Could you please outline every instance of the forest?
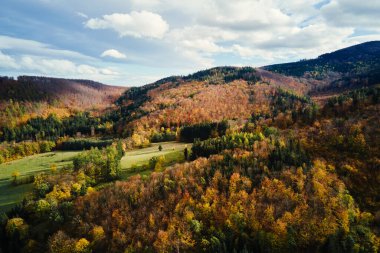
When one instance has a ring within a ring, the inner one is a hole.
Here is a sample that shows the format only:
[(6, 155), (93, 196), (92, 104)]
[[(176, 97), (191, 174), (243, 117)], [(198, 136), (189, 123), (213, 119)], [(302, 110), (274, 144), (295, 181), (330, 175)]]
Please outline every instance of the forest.
[[(322, 252), (377, 253), (380, 249), (380, 85), (358, 81), (354, 86), (339, 79), (326, 79), (325, 74), (334, 71), (340, 75), (346, 72), (355, 75), (377, 75), (377, 68), (366, 68), (356, 72), (346, 65), (340, 65), (348, 54), (351, 59), (360, 59), (369, 66), (380, 53), (377, 42), (321, 56), (315, 60), (292, 63), (300, 69), (282, 65), (267, 66), (263, 69), (223, 67), (201, 71), (191, 75), (169, 77), (141, 87), (130, 88), (114, 102), (112, 106), (98, 115), (90, 111), (72, 112), (67, 115), (50, 114), (23, 119), (25, 101), (8, 102), (8, 114), (14, 115), (14, 122), (4, 121), (1, 126), (0, 164), (26, 156), (57, 150), (78, 150), (78, 154), (64, 166), (33, 175), (31, 189), (20, 204), (0, 215), (0, 252), (49, 252), (53, 253), (126, 252), (262, 252)], [(133, 164), (126, 170), (121, 170), (124, 159), (136, 149), (143, 156), (153, 154), (146, 165)], [(165, 147), (165, 143), (181, 144), (179, 153)], [(166, 162), (164, 153), (175, 158)], [(316, 75), (307, 75), (307, 71), (315, 71)], [(338, 89), (334, 88), (338, 81), (342, 86)]]
[(0, 131), (0, 141), (7, 141), (40, 140), (54, 140), (59, 137), (70, 136), (75, 136), (77, 132), (79, 132), (84, 135), (91, 136), (91, 128), (94, 128), (95, 132), (100, 133), (106, 133), (107, 130), (112, 131), (112, 127), (107, 125), (107, 119), (103, 117), (94, 117), (89, 115), (91, 114), (87, 113), (78, 113), (71, 116), (61, 119), (54, 114), (50, 114), (47, 118), (39, 117), (30, 119), (23, 124), (17, 127), (2, 127)]
[[(203, 124), (183, 127), (180, 132), (181, 137), (195, 140), (187, 163), (175, 165), (172, 169), (154, 173), (147, 179), (137, 175), (124, 182), (117, 182), (106, 188), (97, 190), (97, 185), (117, 179), (120, 172), (120, 160), (123, 151), (121, 143), (102, 149), (93, 149), (83, 153), (73, 160), (73, 169), (65, 169), (58, 175), (41, 175), (35, 178), (33, 194), (18, 207), (2, 217), (2, 243), (12, 252), (24, 251), (77, 252), (170, 252), (178, 250), (189, 252), (377, 252), (379, 245), (375, 227), (379, 223), (378, 178), (369, 176), (378, 169), (375, 161), (367, 158), (376, 156), (379, 149), (376, 140), (370, 140), (370, 133), (378, 131), (378, 125), (345, 129), (345, 122), (353, 120), (371, 120), (360, 114), (379, 106), (379, 88), (367, 88), (332, 98), (320, 109), (316, 110), (313, 122), (306, 117), (298, 117), (284, 130), (278, 127), (279, 113), (293, 114), (308, 106), (310, 101), (279, 90), (275, 100), (269, 97), (269, 101), (275, 109), (269, 117), (254, 117), (241, 128), (234, 130), (225, 123)], [(331, 128), (342, 133), (333, 139), (326, 130)], [(363, 180), (374, 189), (364, 193), (362, 187)], [(294, 126), (299, 127), (297, 136), (291, 130)], [(198, 136), (198, 132), (218, 134)], [(324, 134), (313, 134), (318, 128)], [(329, 125), (320, 123), (333, 120)], [(339, 115), (345, 116), (336, 122)], [(325, 137), (330, 141), (319, 141)]]

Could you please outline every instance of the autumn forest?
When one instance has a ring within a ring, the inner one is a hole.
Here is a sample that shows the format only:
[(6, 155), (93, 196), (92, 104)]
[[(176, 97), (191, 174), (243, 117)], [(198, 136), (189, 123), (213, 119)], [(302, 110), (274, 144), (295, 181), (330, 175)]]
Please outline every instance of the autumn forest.
[[(19, 198), (0, 209), (0, 252), (27, 252), (76, 253), (103, 252), (263, 252), (326, 252), (377, 253), (380, 248), (380, 41), (356, 45), (309, 60), (261, 67), (216, 67), (185, 76), (173, 76), (139, 87), (121, 88), (90, 81), (26, 76), (0, 78), (0, 163), (1, 191), (18, 192)], [(76, 151), (74, 158), (43, 165), (41, 171), (25, 171), (20, 167), (5, 174), (10, 164), (33, 157), (61, 155)], [(127, 166), (125, 158), (136, 159), (130, 152), (153, 153), (145, 163), (135, 162)], [(179, 152), (166, 148), (168, 144), (181, 144)]]

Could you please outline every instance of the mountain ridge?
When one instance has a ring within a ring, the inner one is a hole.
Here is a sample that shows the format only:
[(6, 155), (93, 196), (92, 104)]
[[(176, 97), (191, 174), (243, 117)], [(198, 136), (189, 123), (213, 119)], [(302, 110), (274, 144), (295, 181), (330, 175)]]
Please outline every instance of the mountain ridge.
[(361, 87), (375, 85), (380, 83), (380, 41), (370, 41), (338, 50), (333, 52), (323, 54), (314, 59), (305, 60), (301, 60), (297, 62), (270, 65), (262, 67), (262, 69), (289, 76), (300, 78), (305, 80), (305, 82), (313, 83), (313, 87), (312, 94), (316, 94), (319, 92), (332, 93), (335, 91), (344, 91)]
[[(123, 87), (113, 86), (90, 80), (57, 78), (52, 77), (32, 76), (20, 76), (16, 79), (5, 77), (0, 77), (0, 100), (14, 99), (21, 100), (36, 100), (51, 99), (66, 94), (61, 94), (66, 92), (71, 93), (79, 92), (81, 87), (100, 91), (111, 92), (122, 91), (127, 88)], [(33, 94), (33, 92), (37, 92), (37, 94)], [(29, 90), (25, 90), (26, 87)]]
[(95, 114), (101, 113), (108, 108), (114, 107), (114, 101), (128, 88), (124, 87), (111, 86), (88, 80), (83, 80), (43, 77), (28, 76), (21, 76), (17, 79), (6, 77), (0, 77), (0, 126), (9, 126), (13, 127), (23, 123), (32, 118), (39, 117), (47, 117), (51, 114), (54, 114), (60, 118), (68, 117), (79, 112), (89, 111)]
[[(298, 96), (311, 96), (313, 102), (323, 105), (332, 96), (339, 95), (347, 91), (380, 83), (375, 79), (370, 82), (369, 77), (376, 77), (380, 72), (377, 68), (380, 63), (380, 42), (369, 42), (322, 55), (319, 58), (292, 63), (273, 65), (260, 68), (223, 66), (199, 71), (186, 76), (171, 76), (146, 85), (129, 89), (115, 102), (120, 108), (120, 113), (123, 123), (119, 125), (119, 129), (132, 128), (144, 132), (163, 127), (178, 127), (182, 125), (198, 123), (206, 121), (216, 122), (225, 119), (235, 119), (246, 120), (253, 114), (268, 114), (273, 106), (274, 96), (280, 90), (293, 93)], [(346, 63), (347, 58), (357, 60)], [(346, 73), (351, 69), (356, 69), (354, 73)], [(302, 76), (295, 74), (302, 69)]]

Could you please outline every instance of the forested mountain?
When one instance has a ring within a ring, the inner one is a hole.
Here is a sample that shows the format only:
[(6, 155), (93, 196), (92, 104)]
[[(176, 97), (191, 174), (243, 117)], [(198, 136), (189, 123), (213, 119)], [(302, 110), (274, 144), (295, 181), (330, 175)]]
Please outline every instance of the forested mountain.
[[(52, 149), (62, 135), (72, 135), (79, 130), (87, 134), (92, 126), (100, 136), (112, 137), (113, 141), (100, 141), (98, 147), (82, 153), (75, 158), (72, 165), (57, 172), (35, 176), (32, 191), (18, 207), (0, 216), (0, 249), (6, 252), (203, 252), (257, 252), (261, 253), (284, 252), (365, 252), (378, 253), (380, 246), (380, 89), (377, 77), (379, 42), (371, 42), (321, 56), (317, 59), (255, 69), (248, 67), (220, 67), (202, 71), (186, 76), (169, 77), (147, 85), (128, 89), (115, 101), (115, 107), (98, 117), (91, 115), (87, 112), (60, 119), (54, 115), (30, 119), (15, 126), (5, 127), (2, 136), (7, 139), (6, 153)], [(185, 159), (165, 167), (161, 157), (153, 157), (146, 166), (150, 173), (141, 175), (135, 167), (127, 172), (135, 175), (126, 179), (121, 177), (121, 160), (125, 149), (148, 146), (151, 142), (174, 141), (193, 143), (182, 152)], [(65, 146), (86, 146), (92, 144), (82, 140), (72, 140)], [(30, 142), (9, 143), (35, 137), (34, 148)]]
[(56, 78), (28, 76), (20, 76), (16, 79), (5, 77), (0, 77), (0, 127), (5, 126), (15, 126), (21, 123), (25, 123), (28, 119), (39, 116), (46, 117), (51, 114), (56, 114), (59, 118), (71, 116), (74, 113), (87, 111), (100, 112), (108, 107), (112, 107), (115, 101), (126, 89), (125, 87), (108, 86), (97, 82), (86, 80), (75, 80)]
[(145, 86), (132, 88), (119, 98), (117, 103), (120, 108), (119, 113), (121, 120), (118, 125), (120, 134), (131, 135), (131, 128), (143, 135), (150, 136), (152, 132), (162, 127), (174, 129), (186, 125), (208, 121), (214, 122), (226, 119), (247, 119), (253, 114), (270, 114), (273, 107), (272, 98), (279, 88), (301, 96), (310, 96), (318, 104), (323, 105), (330, 96), (337, 95), (342, 92), (358, 88), (371, 86), (380, 83), (380, 42), (375, 41), (362, 44), (322, 55), (316, 59), (284, 64), (274, 65), (256, 69), (248, 67), (219, 67), (202, 71), (186, 76), (174, 76), (166, 78)]
[(353, 46), (330, 53), (324, 54), (315, 59), (307, 60), (302, 60), (298, 62), (272, 65), (263, 67), (263, 69), (282, 74), (306, 79), (310, 81), (314, 79), (319, 81), (324, 85), (316, 87), (316, 90), (338, 90), (368, 86), (380, 83), (380, 41), (372, 41)]
[(169, 77), (148, 85), (129, 89), (116, 103), (120, 107), (119, 114), (121, 120), (119, 124), (119, 130), (121, 134), (129, 135), (131, 130), (143, 135), (148, 136), (158, 129), (163, 128), (175, 129), (185, 125), (189, 125), (204, 122), (216, 122), (224, 120), (247, 120), (253, 114), (269, 114), (271, 109), (271, 101), (278, 88), (291, 91), (301, 96), (309, 90), (308, 85), (300, 82), (293, 78), (284, 76), (269, 72), (248, 67), (241, 68), (237, 67), (220, 67), (202, 71), (183, 77)]
[(0, 77), (0, 101), (9, 101), (10, 99), (14, 101), (47, 102), (74, 108), (82, 108), (82, 110), (90, 109), (98, 107), (105, 107), (111, 105), (121, 94), (127, 88), (106, 85), (96, 82), (88, 80), (76, 80), (44, 77), (28, 76), (19, 76), (16, 80), (8, 77)]

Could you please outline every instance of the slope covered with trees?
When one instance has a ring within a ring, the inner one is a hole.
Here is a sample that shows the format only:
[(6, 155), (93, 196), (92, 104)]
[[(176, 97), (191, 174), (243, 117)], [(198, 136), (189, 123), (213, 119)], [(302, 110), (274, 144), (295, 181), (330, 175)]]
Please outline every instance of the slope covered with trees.
[[(72, 165), (56, 173), (40, 175), (34, 178), (33, 191), (18, 207), (0, 216), (0, 249), (5, 252), (260, 252), (365, 252), (378, 253), (380, 248), (380, 123), (380, 87), (369, 83), (371, 67), (376, 67), (376, 43), (370, 43), (322, 56), (315, 60), (263, 69), (223, 67), (203, 71), (184, 77), (169, 77), (148, 85), (129, 89), (117, 100), (115, 109), (98, 119), (86, 114), (61, 120), (50, 118), (27, 121), (25, 129), (34, 133), (46, 128), (45, 137), (57, 138), (63, 132), (87, 127), (104, 127), (104, 132), (114, 137), (126, 137), (115, 143), (97, 142), (102, 149), (92, 149), (77, 156)], [(149, 176), (141, 174), (120, 182), (120, 161), (124, 148), (148, 146), (150, 141), (166, 141), (176, 139), (193, 143), (191, 149), (186, 147), (183, 152), (186, 162), (167, 167), (161, 157), (153, 157), (148, 167), (153, 173)], [(343, 78), (357, 78), (357, 85), (337, 89), (332, 83)], [(67, 146), (87, 147), (87, 142), (67, 140)], [(319, 71), (321, 65), (327, 67), (311, 77), (307, 72)]]
[[(112, 168), (117, 168), (117, 149), (107, 148), (107, 158), (100, 158), (106, 154), (96, 150), (80, 155), (74, 163), (74, 171), (57, 181), (53, 177), (37, 178), (35, 192), (23, 205), (21, 210), (16, 210), (3, 220), (4, 245), (11, 251), (25, 250), (35, 252), (47, 251), (56, 252), (117, 252), (293, 252), (378, 252), (379, 242), (375, 227), (377, 207), (373, 209), (360, 202), (368, 198), (352, 190), (353, 184), (348, 184), (350, 173), (355, 173), (354, 163), (369, 164), (366, 157), (360, 157), (361, 152), (368, 152), (371, 157), (378, 160), (377, 144), (370, 141), (362, 131), (367, 150), (353, 149), (349, 152), (356, 160), (348, 159), (345, 152), (335, 152), (332, 158), (330, 154), (335, 148), (324, 142), (317, 140), (318, 134), (306, 137), (302, 133), (314, 133), (308, 128), (317, 127), (316, 123), (299, 128), (299, 135), (277, 130), (273, 126), (269, 129), (257, 122), (255, 127), (213, 139), (196, 142), (193, 147), (194, 161), (173, 167), (161, 173), (154, 173), (150, 178), (134, 177), (126, 182), (118, 182), (98, 191), (89, 188), (100, 182), (112, 180)], [(370, 107), (380, 105), (373, 102), (372, 95), (362, 100)], [(321, 115), (316, 121), (330, 120)], [(366, 172), (363, 166), (356, 176)], [(354, 139), (361, 133), (352, 133)], [(372, 177), (373, 183), (379, 179)], [(46, 233), (41, 234), (42, 227)]]
[(96, 82), (88, 80), (83, 80), (65, 79), (44, 77), (26, 76), (20, 76), (16, 79), (5, 77), (0, 77), (0, 100), (29, 101), (39, 102), (43, 101), (47, 101), (51, 103), (55, 103), (74, 108), (90, 109), (94, 107), (108, 106), (114, 102), (126, 88), (106, 85)]
[(330, 53), (324, 54), (315, 59), (307, 60), (302, 60), (298, 62), (273, 65), (262, 67), (265, 69), (274, 72), (290, 76), (305, 78), (310, 81), (317, 80), (324, 85), (315, 87), (318, 91), (340, 90), (356, 88), (365, 86), (369, 86), (380, 83), (380, 41), (372, 41), (343, 49)]
[(125, 136), (131, 136), (133, 133), (148, 137), (153, 135), (162, 128), (178, 132), (180, 127), (207, 122), (220, 122), (224, 120), (248, 120), (253, 113), (269, 113), (271, 97), (279, 87), (285, 90), (290, 90), (301, 95), (307, 91), (308, 87), (292, 78), (283, 77), (283, 80), (277, 75), (262, 70), (258, 71), (252, 68), (221, 67), (198, 72), (184, 77), (170, 77), (145, 86), (133, 88), (127, 91), (117, 102), (119, 109), (117, 113), (119, 119), (118, 126), (118, 132)]
[(69, 116), (76, 112), (91, 111), (98, 112), (112, 106), (114, 102), (127, 88), (122, 87), (110, 86), (87, 80), (74, 80), (43, 77), (21, 76), (16, 79), (8, 77), (0, 77), (0, 126), (5, 126), (14, 127), (27, 121), (28, 119), (36, 117), (46, 117), (51, 114), (55, 114), (60, 118)]

